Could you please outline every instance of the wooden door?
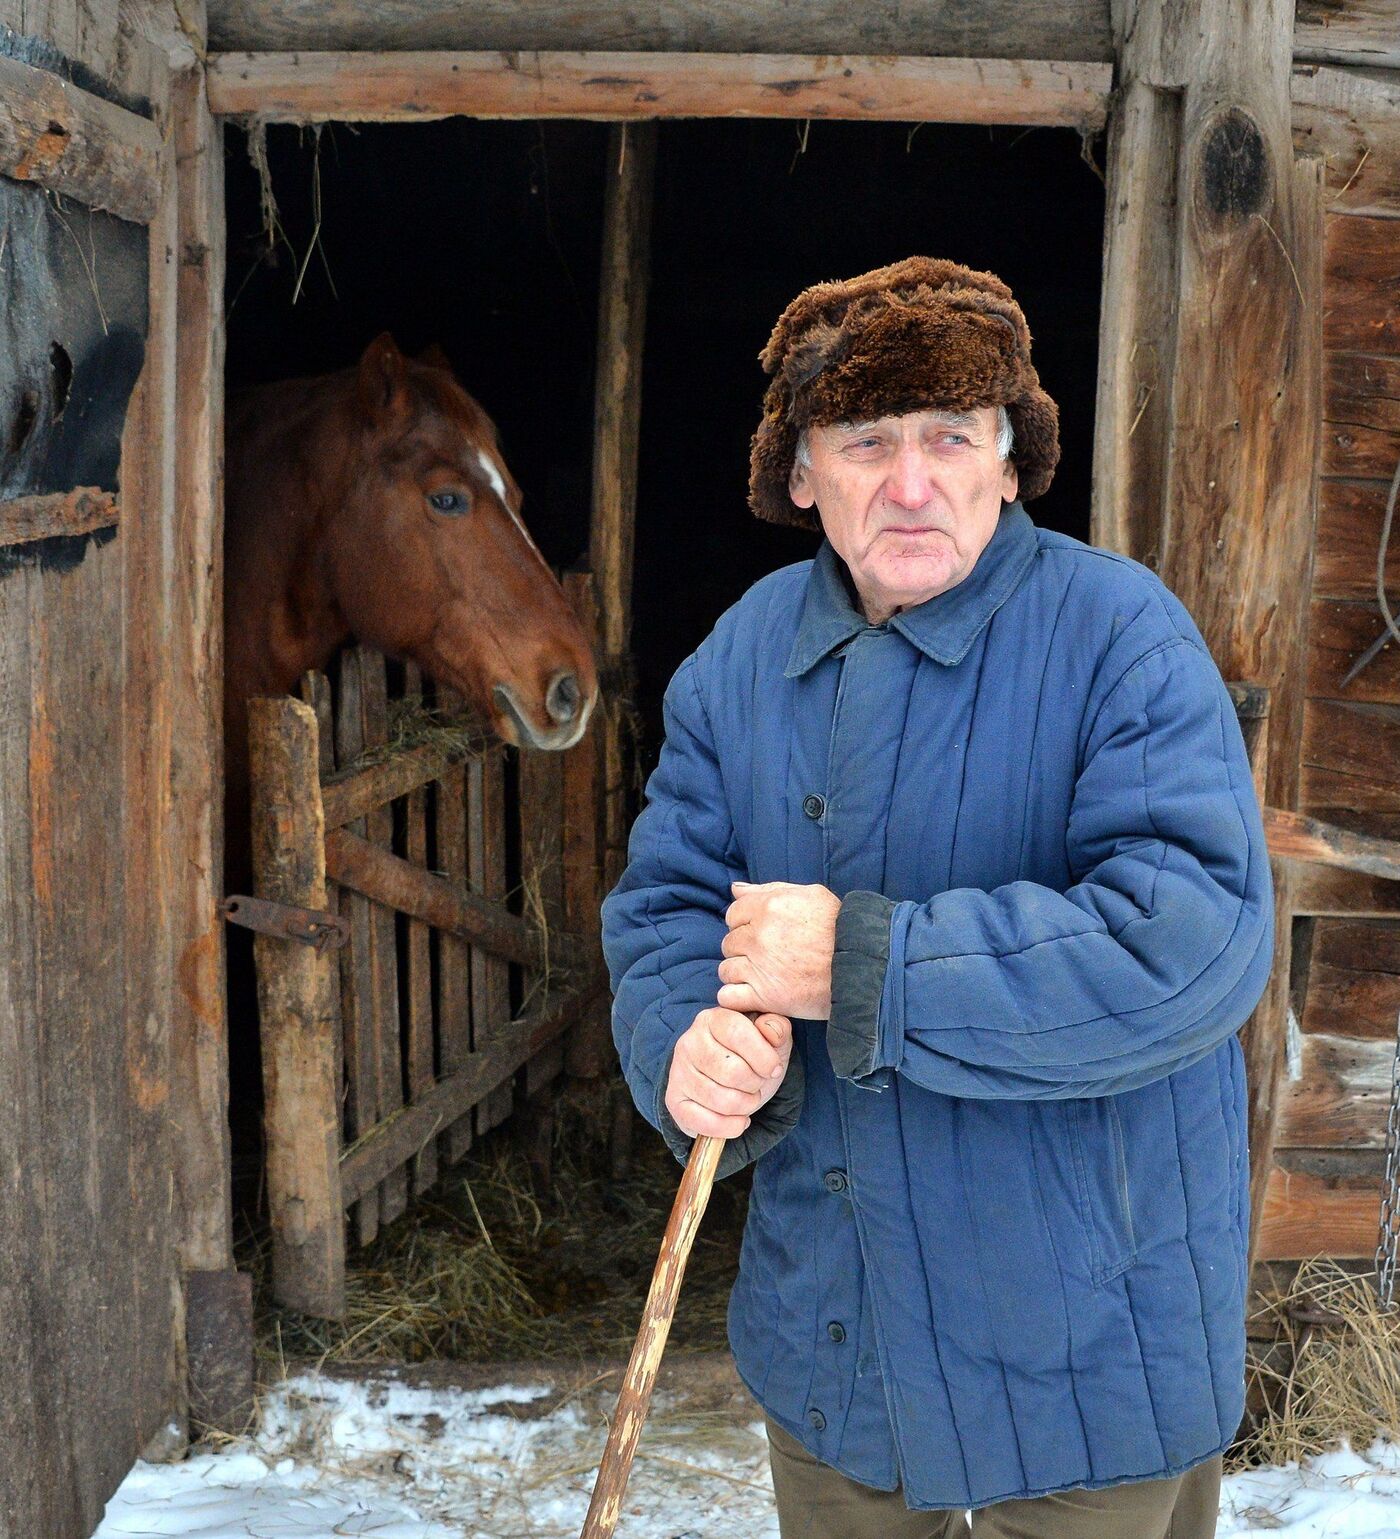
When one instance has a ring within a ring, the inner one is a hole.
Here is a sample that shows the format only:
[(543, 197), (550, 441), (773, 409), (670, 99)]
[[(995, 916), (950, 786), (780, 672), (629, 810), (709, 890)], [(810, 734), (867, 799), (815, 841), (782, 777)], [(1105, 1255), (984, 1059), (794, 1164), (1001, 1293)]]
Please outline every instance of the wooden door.
[[(0, 1403), (0, 1539), (84, 1539), (100, 1521), (106, 1501), (140, 1453), (181, 1445), (187, 1414), (183, 1272), (228, 1265), (226, 1174), (190, 1203), (191, 1143), (219, 1146), (224, 1109), (217, 1071), (222, 999), (202, 1035), (189, 1022), (208, 1011), (210, 976), (218, 983), (221, 940), (213, 912), (195, 900), (219, 875), (195, 834), (208, 824), (210, 712), (189, 691), (189, 673), (216, 633), (207, 596), (210, 563), (190, 543), (209, 538), (208, 487), (213, 460), (207, 408), (192, 430), (182, 409), (181, 371), (200, 353), (199, 338), (177, 338), (176, 311), (191, 263), (208, 279), (216, 261), (182, 237), (177, 165), (188, 161), (191, 94), (163, 48), (119, 18), (117, 1), (0, 3), (0, 180), (0, 1096), (0, 1355), (7, 1377)], [(196, 1091), (180, 1068), (202, 1052), (215, 1071)]]

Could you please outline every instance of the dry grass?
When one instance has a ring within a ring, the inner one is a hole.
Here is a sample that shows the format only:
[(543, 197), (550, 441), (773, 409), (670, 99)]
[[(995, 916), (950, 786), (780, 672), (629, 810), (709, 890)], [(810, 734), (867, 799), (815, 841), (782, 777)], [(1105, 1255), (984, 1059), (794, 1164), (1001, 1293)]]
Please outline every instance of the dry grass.
[(1374, 1273), (1355, 1273), (1324, 1257), (1304, 1263), (1289, 1285), (1266, 1298), (1250, 1325), (1253, 1332), (1274, 1337), (1275, 1352), (1255, 1356), (1249, 1367), (1256, 1392), (1261, 1392), (1268, 1411), (1234, 1452), (1241, 1464), (1281, 1464), (1333, 1449), (1344, 1438), (1363, 1450), (1378, 1436), (1400, 1438), (1400, 1310), (1384, 1310), (1376, 1293)]
[[(276, 1375), (287, 1358), (328, 1361), (531, 1360), (565, 1363), (629, 1352), (682, 1168), (656, 1139), (641, 1134), (633, 1174), (615, 1181), (606, 1174), (581, 1110), (564, 1110), (556, 1133), (553, 1174), (547, 1191), (536, 1192), (526, 1157), (503, 1129), (489, 1136), (368, 1247), (350, 1249), (345, 1320), (328, 1323), (278, 1308), (269, 1297), (266, 1235), (248, 1238), (239, 1260), (255, 1277), (258, 1349), (265, 1376)], [(711, 1350), (724, 1345), (724, 1321), (747, 1201), (745, 1182), (720, 1182), (695, 1245), (668, 1351)]]

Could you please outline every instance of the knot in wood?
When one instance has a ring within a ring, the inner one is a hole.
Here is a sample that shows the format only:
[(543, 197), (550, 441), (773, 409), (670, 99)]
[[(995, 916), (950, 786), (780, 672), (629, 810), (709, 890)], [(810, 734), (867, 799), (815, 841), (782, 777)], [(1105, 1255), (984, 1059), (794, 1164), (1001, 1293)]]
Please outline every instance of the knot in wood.
[(1240, 108), (1230, 107), (1210, 120), (1202, 135), (1196, 191), (1196, 204), (1205, 223), (1215, 229), (1236, 225), (1264, 209), (1270, 198), (1272, 179), (1268, 149), (1260, 129), (1252, 117)]

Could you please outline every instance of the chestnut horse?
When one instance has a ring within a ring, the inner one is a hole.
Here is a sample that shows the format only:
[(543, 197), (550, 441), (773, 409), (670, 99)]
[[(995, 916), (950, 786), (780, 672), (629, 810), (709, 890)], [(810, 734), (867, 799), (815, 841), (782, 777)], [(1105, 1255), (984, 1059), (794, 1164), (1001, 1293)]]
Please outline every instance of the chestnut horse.
[(339, 373), (260, 386), (230, 398), (226, 434), (225, 643), (225, 725), (228, 890), (247, 890), (247, 700), (254, 695), (293, 692), (304, 671), (322, 668), (352, 638), (419, 666), (427, 676), (459, 693), (501, 739), (521, 747), (562, 751), (580, 740), (599, 691), (592, 651), (560, 585), (521, 521), (521, 492), (502, 459), (493, 422), (457, 381), (439, 349), (409, 360), (386, 332), (369, 345), (358, 364)]

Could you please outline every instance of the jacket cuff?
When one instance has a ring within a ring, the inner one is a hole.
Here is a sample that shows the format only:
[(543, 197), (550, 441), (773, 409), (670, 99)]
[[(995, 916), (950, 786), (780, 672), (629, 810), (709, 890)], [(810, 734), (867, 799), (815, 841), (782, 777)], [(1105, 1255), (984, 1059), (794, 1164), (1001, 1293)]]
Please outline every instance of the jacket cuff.
[(891, 951), (891, 917), (896, 906), (889, 898), (870, 891), (852, 891), (843, 898), (836, 922), (832, 974), (831, 1007), (827, 1032), (828, 1051), (835, 1075), (873, 1089), (883, 1089), (889, 1078), (881, 1061), (881, 1008)]
[[(777, 1091), (753, 1117), (745, 1133), (725, 1143), (716, 1170), (717, 1180), (731, 1175), (757, 1160), (790, 1132), (798, 1120), (805, 1096), (805, 1072), (801, 1058), (794, 1047), (785, 1075)], [(667, 1054), (658, 1079), (653, 1111), (655, 1123), (675, 1157), (683, 1164), (688, 1161), (694, 1140), (680, 1128), (665, 1105), (665, 1092), (669, 1082), (674, 1045)]]

